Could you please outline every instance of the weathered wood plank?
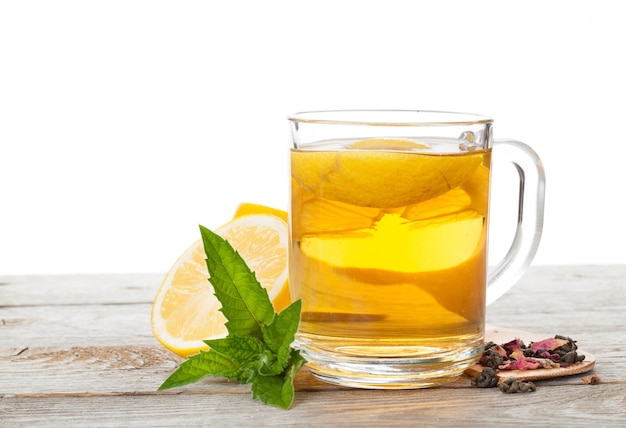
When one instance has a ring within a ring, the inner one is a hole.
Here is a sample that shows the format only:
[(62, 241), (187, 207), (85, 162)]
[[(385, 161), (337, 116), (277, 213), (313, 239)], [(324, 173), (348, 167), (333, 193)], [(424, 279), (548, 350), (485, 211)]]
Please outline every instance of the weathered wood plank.
[(548, 335), (565, 334), (577, 339), (581, 347), (597, 357), (595, 372), (603, 378), (599, 385), (584, 385), (581, 375), (542, 381), (534, 394), (505, 395), (496, 390), (481, 390), (469, 387), (469, 377), (440, 388), (410, 391), (368, 391), (337, 387), (316, 381), (306, 369), (296, 378), (296, 405), (288, 412), (252, 402), (248, 386), (232, 384), (220, 379), (207, 379), (197, 384), (171, 391), (155, 392), (158, 386), (181, 360), (162, 348), (151, 335), (149, 320), (151, 301), (163, 275), (26, 276), (0, 279), (0, 331), (0, 426), (171, 426), (175, 425), (250, 426), (338, 425), (355, 426), (455, 426), (464, 425), (501, 426), (504, 420), (535, 425), (537, 421), (558, 426), (561, 420), (571, 426), (624, 426), (626, 422), (626, 341), (619, 327), (626, 319), (626, 266), (583, 266), (539, 267), (532, 268), (516, 287), (488, 309), (488, 322), (504, 327), (517, 328)]
[[(0, 395), (11, 395), (49, 393), (78, 394), (84, 393), (149, 392), (155, 391), (182, 360), (165, 349), (130, 346), (126, 347), (108, 347), (64, 348), (63, 349), (39, 348), (29, 349), (16, 356), (0, 358)], [(602, 376), (603, 382), (624, 382), (624, 367), (626, 360), (618, 351), (608, 350), (595, 358), (599, 359), (594, 372)], [(555, 385), (578, 384), (583, 375), (540, 382), (543, 385)], [(189, 386), (185, 389), (210, 389), (222, 386), (219, 380), (208, 379), (200, 385)], [(300, 382), (299, 387), (306, 389), (323, 389), (327, 384), (309, 382)], [(469, 378), (465, 378), (442, 388), (469, 388)]]
[(6, 426), (157, 426), (373, 426), (488, 426), (499, 427), (510, 424), (522, 426), (623, 426), (626, 384), (613, 385), (583, 385), (567, 389), (569, 394), (560, 393), (561, 387), (542, 388), (531, 394), (506, 395), (494, 390), (474, 390), (456, 394), (445, 388), (399, 391), (351, 390), (299, 391), (293, 406), (288, 412), (250, 401), (250, 394), (237, 389), (234, 393), (227, 389), (218, 393), (189, 392), (178, 394), (138, 394), (78, 396), (6, 397), (0, 400), (0, 413)]
[(119, 345), (151, 346), (157, 344), (151, 332), (150, 317), (151, 303), (124, 305), (104, 305), (100, 304), (90, 305), (66, 305), (0, 308), (0, 356), (14, 353), (24, 348), (47, 347), (77, 347)]
[(150, 274), (113, 274), (91, 275), (40, 275), (0, 276), (0, 308), (20, 306), (30, 307), (37, 306), (74, 305), (85, 304), (110, 304), (151, 303), (165, 274), (157, 273)]

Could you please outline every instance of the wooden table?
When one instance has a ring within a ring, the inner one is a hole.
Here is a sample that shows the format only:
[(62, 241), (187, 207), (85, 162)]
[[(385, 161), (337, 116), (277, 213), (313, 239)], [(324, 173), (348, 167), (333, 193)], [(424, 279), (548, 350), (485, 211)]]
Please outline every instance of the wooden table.
[[(520, 426), (626, 426), (626, 266), (538, 266), (531, 269), (515, 288), (488, 308), (488, 322), (497, 326), (523, 329), (548, 336), (562, 334), (576, 339), (580, 348), (594, 355), (597, 361), (594, 370), (588, 374), (540, 381), (536, 393), (504, 394), (497, 389), (471, 388), (469, 376), (444, 387), (420, 390), (358, 390), (327, 385), (315, 380), (305, 368), (296, 378), (296, 397), (292, 408), (286, 411), (253, 401), (248, 386), (211, 378), (187, 387), (156, 393), (157, 388), (181, 361), (158, 344), (151, 334), (149, 317), (152, 300), (163, 276), (159, 274), (40, 276), (0, 276), (0, 427), (64, 426), (299, 426)], [(593, 373), (601, 377), (600, 384), (586, 385), (581, 378)]]

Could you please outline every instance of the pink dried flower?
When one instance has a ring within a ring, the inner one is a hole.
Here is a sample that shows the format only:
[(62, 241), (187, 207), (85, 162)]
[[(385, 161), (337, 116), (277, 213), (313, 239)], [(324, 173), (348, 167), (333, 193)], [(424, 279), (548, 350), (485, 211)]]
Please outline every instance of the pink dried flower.
[(568, 340), (557, 338), (548, 338), (537, 342), (531, 343), (531, 348), (534, 354), (535, 353), (541, 350), (548, 351), (552, 351), (560, 347), (569, 343)]
[(524, 356), (523, 344), (519, 338), (517, 338), (507, 343), (502, 345), (506, 351), (508, 356), (513, 359), (518, 360), (519, 358)]
[(532, 358), (528, 358), (521, 354), (518, 359), (517, 357), (513, 363), (509, 365), (504, 369), (511, 370), (530, 370), (540, 368), (542, 367), (541, 363)]

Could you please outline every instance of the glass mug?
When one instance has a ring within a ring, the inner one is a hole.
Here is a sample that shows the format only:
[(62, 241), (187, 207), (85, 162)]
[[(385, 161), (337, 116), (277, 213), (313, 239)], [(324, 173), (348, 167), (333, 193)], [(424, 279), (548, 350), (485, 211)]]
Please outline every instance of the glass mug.
[[(290, 289), (292, 298), (302, 300), (302, 316), (295, 342), (315, 376), (330, 383), (361, 388), (420, 388), (451, 382), (480, 358), (483, 350), (486, 305), (503, 295), (527, 269), (539, 245), (542, 230), (545, 177), (540, 159), (527, 145), (514, 141), (493, 141), (493, 119), (479, 115), (447, 112), (396, 110), (347, 110), (296, 113), (288, 118), (291, 130)], [(487, 243), (492, 147), (496, 147), (496, 161), (507, 160), (516, 166), (520, 179), (517, 231), (507, 255), (491, 272), (487, 273)]]

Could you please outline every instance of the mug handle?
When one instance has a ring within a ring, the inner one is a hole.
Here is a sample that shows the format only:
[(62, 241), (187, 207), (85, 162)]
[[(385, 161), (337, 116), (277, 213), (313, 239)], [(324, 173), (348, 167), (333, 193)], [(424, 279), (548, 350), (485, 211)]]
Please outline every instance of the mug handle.
[(518, 214), (516, 231), (510, 247), (503, 259), (488, 273), (486, 304), (491, 304), (499, 298), (515, 284), (527, 270), (537, 251), (540, 242), (543, 226), (545, 194), (545, 173), (542, 162), (536, 153), (527, 145), (521, 142), (513, 140), (494, 140), (494, 159), (507, 161), (513, 163), (518, 172), (520, 181), (518, 205)]

